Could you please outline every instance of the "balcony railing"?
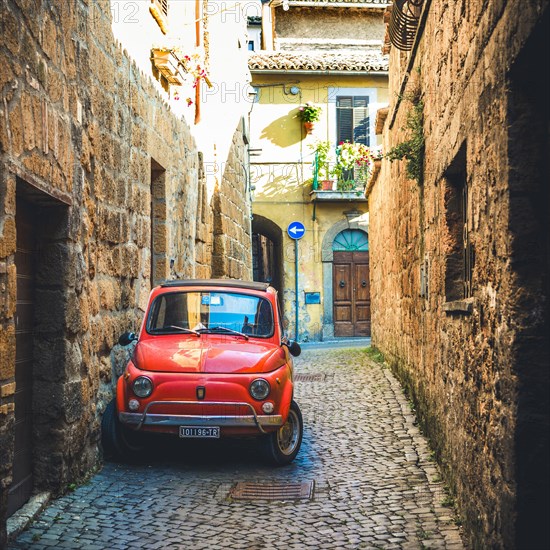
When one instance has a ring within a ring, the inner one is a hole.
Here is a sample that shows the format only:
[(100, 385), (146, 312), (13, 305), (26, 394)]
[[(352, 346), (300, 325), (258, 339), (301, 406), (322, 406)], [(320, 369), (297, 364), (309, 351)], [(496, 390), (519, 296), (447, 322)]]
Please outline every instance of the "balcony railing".
[(312, 186), (313, 190), (355, 191), (364, 191), (371, 169), (372, 163), (372, 159), (363, 158), (362, 161), (354, 162), (347, 159), (347, 163), (343, 161), (339, 148), (335, 148), (333, 156), (336, 159), (332, 161), (327, 160), (325, 155), (321, 155), (316, 151), (313, 163), (313, 181)]
[(338, 201), (365, 201), (365, 188), (370, 172), (371, 160), (363, 158), (363, 162), (355, 163), (355, 167), (349, 168), (350, 162), (349, 157), (345, 163), (342, 159), (342, 150), (339, 146), (334, 152), (335, 161), (329, 162), (326, 154), (319, 154), (316, 150), (313, 165), (313, 174), (311, 200)]

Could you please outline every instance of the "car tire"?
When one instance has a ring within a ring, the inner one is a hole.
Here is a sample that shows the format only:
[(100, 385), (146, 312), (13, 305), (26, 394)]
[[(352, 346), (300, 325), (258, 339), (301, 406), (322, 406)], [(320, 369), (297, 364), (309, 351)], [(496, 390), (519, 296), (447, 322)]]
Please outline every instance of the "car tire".
[(296, 402), (292, 401), (288, 417), (286, 423), (276, 431), (264, 437), (263, 441), (264, 447), (264, 452), (269, 463), (279, 466), (287, 465), (293, 461), (299, 451), (301, 445), (303, 433), (303, 421), (300, 409)]
[(102, 443), (105, 455), (117, 459), (127, 459), (133, 457), (144, 449), (143, 445), (140, 441), (139, 435), (127, 429), (119, 423), (116, 407), (116, 400), (113, 399), (107, 406), (103, 415), (101, 427), (102, 429)]

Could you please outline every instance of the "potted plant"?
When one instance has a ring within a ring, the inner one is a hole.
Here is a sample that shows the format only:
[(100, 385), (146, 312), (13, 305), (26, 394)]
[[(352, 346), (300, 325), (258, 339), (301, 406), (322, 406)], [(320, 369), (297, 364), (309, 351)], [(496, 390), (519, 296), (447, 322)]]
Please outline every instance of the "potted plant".
[(336, 150), (336, 162), (332, 170), (332, 174), (337, 178), (337, 189), (344, 191), (349, 191), (354, 189), (359, 185), (365, 185), (372, 162), (372, 156), (370, 150), (366, 145), (359, 143), (351, 143), (347, 141), (340, 143)]
[(307, 134), (311, 134), (314, 127), (314, 123), (318, 121), (322, 112), (322, 108), (314, 105), (310, 102), (306, 102), (305, 105), (299, 107), (299, 117), (302, 121), (306, 130)]
[(333, 153), (330, 141), (318, 141), (312, 148), (315, 153), (315, 176), (321, 185), (322, 190), (333, 190), (333, 179), (331, 179), (332, 171), (330, 167), (333, 155), (331, 154)]

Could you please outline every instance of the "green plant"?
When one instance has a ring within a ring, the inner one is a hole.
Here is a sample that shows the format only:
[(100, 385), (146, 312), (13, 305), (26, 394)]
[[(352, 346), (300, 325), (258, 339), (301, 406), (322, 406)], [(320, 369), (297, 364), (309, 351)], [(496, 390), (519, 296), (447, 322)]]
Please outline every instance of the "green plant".
[(340, 142), (336, 150), (336, 162), (331, 173), (336, 176), (338, 189), (343, 190), (352, 190), (356, 188), (358, 183), (363, 186), (367, 180), (372, 160), (372, 155), (370, 150), (366, 145), (359, 143), (352, 143), (347, 141)]
[(316, 144), (311, 146), (316, 155), (317, 168), (321, 178), (326, 180), (330, 179), (331, 172), (330, 167), (331, 156), (332, 150), (330, 141), (318, 141)]
[(309, 102), (306, 102), (305, 105), (299, 107), (299, 115), (300, 119), (304, 122), (315, 122), (319, 120), (322, 111), (322, 107), (316, 106)]
[(409, 138), (391, 148), (385, 156), (391, 162), (406, 159), (406, 174), (408, 178), (416, 180), (418, 184), (422, 184), (423, 178), (423, 171), (425, 144), (423, 125), (424, 121), (424, 103), (420, 97), (419, 91), (412, 95), (404, 98), (409, 100), (412, 104), (412, 108), (407, 114), (404, 130), (408, 132)]
[(452, 495), (448, 494), (441, 500), (441, 505), (444, 507), (454, 507), (455, 503), (455, 501)]
[(384, 360), (384, 356), (380, 350), (373, 346), (371, 346), (366, 350), (366, 354), (369, 358), (378, 363), (383, 363), (385, 359)]

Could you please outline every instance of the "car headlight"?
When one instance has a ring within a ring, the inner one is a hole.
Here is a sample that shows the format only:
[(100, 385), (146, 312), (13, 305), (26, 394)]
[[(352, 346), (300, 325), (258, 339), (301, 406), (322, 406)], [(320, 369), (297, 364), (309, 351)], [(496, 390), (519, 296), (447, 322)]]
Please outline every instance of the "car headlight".
[(141, 398), (145, 398), (151, 395), (153, 389), (153, 385), (152, 381), (148, 378), (143, 376), (138, 376), (134, 381), (132, 387), (133, 391), (136, 396)]
[(250, 385), (249, 391), (252, 397), (257, 400), (264, 400), (269, 395), (270, 391), (270, 386), (268, 382), (264, 379), (259, 378), (254, 380)]

